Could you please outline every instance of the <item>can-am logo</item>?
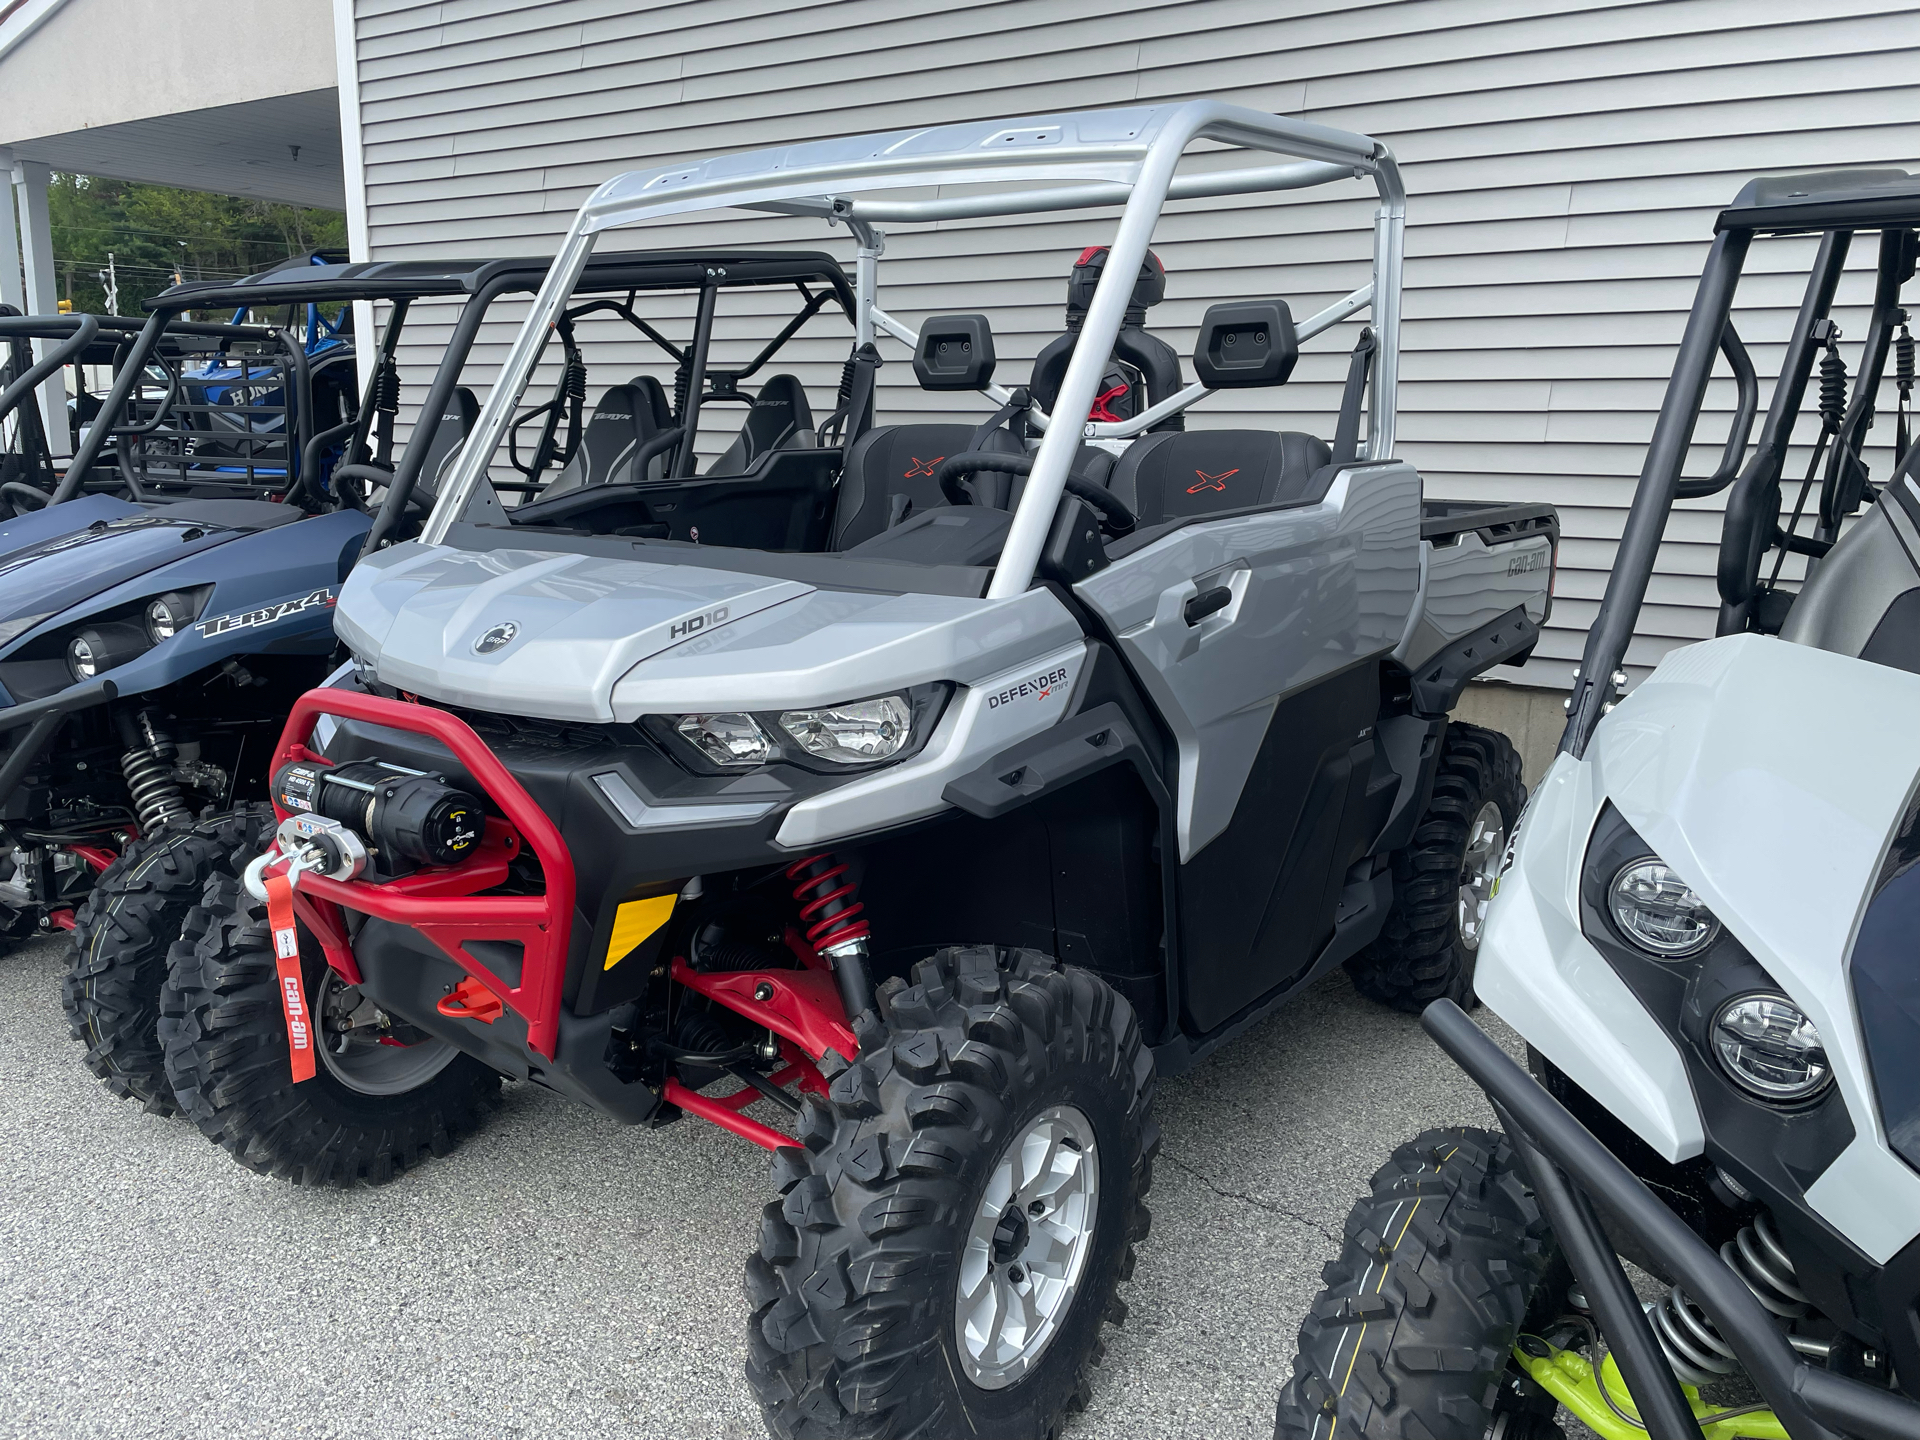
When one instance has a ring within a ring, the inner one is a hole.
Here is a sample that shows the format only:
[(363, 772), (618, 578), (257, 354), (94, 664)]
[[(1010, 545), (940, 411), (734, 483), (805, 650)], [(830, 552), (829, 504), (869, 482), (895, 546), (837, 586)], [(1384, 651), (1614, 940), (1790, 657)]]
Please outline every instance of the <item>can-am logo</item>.
[(689, 617), (671, 624), (669, 633), (670, 639), (680, 639), (697, 634), (702, 631), (725, 623), (729, 616), (729, 607), (723, 606), (711, 611)]
[(1510, 557), (1506, 573), (1510, 576), (1525, 574), (1548, 567), (1549, 552), (1545, 549), (1538, 549)]
[(988, 696), (989, 710), (1031, 696), (1042, 699), (1049, 697), (1056, 686), (1066, 680), (1069, 670), (1065, 667), (1060, 667)]
[(475, 642), (473, 648), (476, 653), (484, 655), (494, 653), (508, 644), (517, 636), (518, 630), (517, 622), (507, 621), (489, 627)]
[(213, 638), (236, 630), (264, 626), (311, 609), (335, 605), (335, 597), (332, 588), (321, 588), (303, 597), (247, 611), (219, 616), (199, 623), (196, 628), (207, 638)]

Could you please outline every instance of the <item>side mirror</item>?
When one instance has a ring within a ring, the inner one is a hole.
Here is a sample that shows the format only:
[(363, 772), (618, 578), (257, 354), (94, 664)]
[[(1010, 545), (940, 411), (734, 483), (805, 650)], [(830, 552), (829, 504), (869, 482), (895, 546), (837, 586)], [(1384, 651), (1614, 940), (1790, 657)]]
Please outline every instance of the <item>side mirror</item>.
[(921, 387), (929, 391), (981, 389), (989, 382), (997, 362), (988, 318), (981, 314), (931, 316), (922, 326), (913, 360), (914, 371)]
[(1210, 389), (1263, 387), (1283, 384), (1291, 375), (1299, 356), (1298, 341), (1289, 308), (1284, 300), (1221, 303), (1209, 308), (1202, 321), (1193, 358), (1196, 377)]

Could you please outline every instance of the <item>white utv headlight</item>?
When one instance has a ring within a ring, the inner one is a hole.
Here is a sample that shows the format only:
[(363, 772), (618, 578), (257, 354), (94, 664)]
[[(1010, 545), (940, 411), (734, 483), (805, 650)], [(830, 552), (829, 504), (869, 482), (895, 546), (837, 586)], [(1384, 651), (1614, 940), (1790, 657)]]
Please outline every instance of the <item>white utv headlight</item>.
[(751, 715), (737, 712), (685, 714), (677, 719), (674, 731), (716, 765), (731, 767), (746, 767), (765, 763), (771, 755), (772, 743), (765, 732)]
[(904, 695), (891, 696), (814, 709), (791, 710), (780, 714), (780, 726), (802, 749), (816, 758), (842, 764), (865, 764), (892, 758), (911, 741), (912, 711)]
[(1621, 867), (1608, 889), (1608, 909), (1615, 923), (1630, 942), (1663, 961), (1684, 959), (1700, 953), (1720, 935), (1720, 925), (1699, 895), (1665, 863), (1648, 855)]
[(1714, 1018), (1711, 1035), (1714, 1052), (1725, 1071), (1740, 1087), (1768, 1101), (1793, 1102), (1808, 1099), (1823, 1089), (1831, 1080), (1831, 1070), (1821, 1037), (1811, 1019), (1786, 996), (1761, 994), (1742, 997), (1723, 1005)]

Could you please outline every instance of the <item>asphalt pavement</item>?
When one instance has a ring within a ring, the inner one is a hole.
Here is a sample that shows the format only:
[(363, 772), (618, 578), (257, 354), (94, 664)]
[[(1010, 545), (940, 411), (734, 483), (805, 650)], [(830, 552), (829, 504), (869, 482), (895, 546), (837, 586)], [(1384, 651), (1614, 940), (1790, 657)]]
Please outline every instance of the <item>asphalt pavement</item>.
[[(47, 940), (0, 957), (0, 1437), (57, 1437), (604, 1437), (712, 1440), (765, 1434), (744, 1377), (742, 1264), (770, 1189), (762, 1153), (697, 1120), (654, 1132), (624, 1128), (533, 1086), (509, 1085), (504, 1111), (458, 1152), (378, 1190), (308, 1191), (246, 1173), (183, 1120), (158, 1118), (110, 1095), (85, 1069), (59, 1009), (60, 944)], [(1491, 1123), (1484, 1100), (1407, 1018), (1362, 1001), (1338, 973), (1185, 1076), (1160, 1083), (1158, 1107), (1165, 1138), (1152, 1196), (1155, 1224), (1126, 1297), (1133, 1314), (1111, 1337), (1091, 1408), (1069, 1426), (1068, 1440), (1269, 1437), (1277, 1388), (1290, 1369), (1295, 1333), (1351, 1203), (1392, 1146), (1433, 1124)]]

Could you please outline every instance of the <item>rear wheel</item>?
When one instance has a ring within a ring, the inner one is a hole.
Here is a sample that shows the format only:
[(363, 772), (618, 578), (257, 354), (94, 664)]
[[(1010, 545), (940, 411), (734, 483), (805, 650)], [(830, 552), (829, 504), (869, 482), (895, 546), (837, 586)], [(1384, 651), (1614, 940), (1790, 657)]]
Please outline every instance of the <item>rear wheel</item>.
[(1428, 1132), (1396, 1150), (1347, 1219), (1342, 1254), (1322, 1271), (1326, 1284), (1301, 1326), (1293, 1378), (1280, 1392), (1275, 1440), (1330, 1440), (1334, 1434), (1401, 1440), (1559, 1440), (1554, 1400), (1510, 1366), (1511, 1350), (1522, 1331), (1554, 1320), (1569, 1277), (1538, 1204), (1520, 1176), (1512, 1149), (1503, 1135), (1475, 1129), (1453, 1128)]
[(1380, 936), (1345, 966), (1357, 990), (1369, 998), (1414, 1014), (1438, 998), (1450, 998), (1465, 1009), (1472, 1006), (1474, 970), (1493, 883), (1525, 798), (1520, 759), (1511, 741), (1502, 733), (1462, 722), (1450, 722), (1445, 731), (1431, 798), (1408, 846), (1393, 856), (1394, 896)]
[(500, 1075), (442, 1040), (408, 1029), (338, 978), (303, 931), (301, 949), (306, 998), (317, 1024), (319, 1064), (312, 1079), (294, 1083), (267, 909), (227, 873), (210, 882), (202, 904), (190, 910), (171, 957), (160, 1022), (167, 1074), (181, 1108), (200, 1130), (247, 1168), (300, 1184), (341, 1187), (386, 1183), (429, 1157), (449, 1154), (499, 1103)]
[(76, 914), (62, 996), (73, 1039), (86, 1045), (85, 1063), (114, 1093), (138, 1102), (151, 1113), (172, 1114), (177, 1110), (156, 1031), (169, 949), (214, 873), (229, 873), (232, 854), (242, 845), (259, 843), (272, 821), (265, 806), (246, 806), (133, 843), (103, 872)]
[(1031, 951), (976, 947), (943, 951), (879, 989), (883, 1025), (863, 1034), (861, 1059), (833, 1073), (829, 1105), (809, 1104), (802, 1147), (778, 1151), (773, 1171), (785, 1198), (768, 1206), (745, 1283), (753, 1307), (747, 1371), (771, 1431), (785, 1440), (967, 1435), (1050, 1440), (1089, 1397), (1103, 1323), (1125, 1318), (1117, 1292), (1150, 1225), (1145, 1198), (1159, 1135), (1152, 1118), (1153, 1065), (1130, 1006), (1095, 976)]

